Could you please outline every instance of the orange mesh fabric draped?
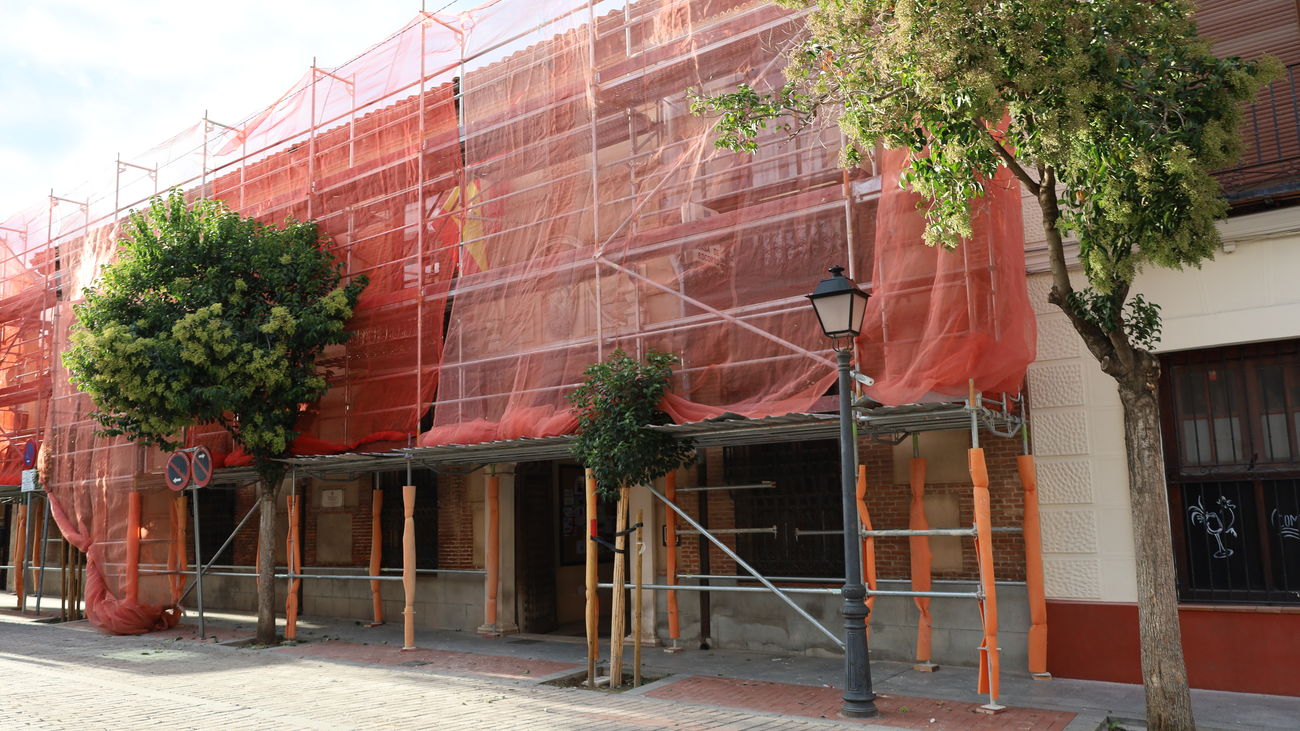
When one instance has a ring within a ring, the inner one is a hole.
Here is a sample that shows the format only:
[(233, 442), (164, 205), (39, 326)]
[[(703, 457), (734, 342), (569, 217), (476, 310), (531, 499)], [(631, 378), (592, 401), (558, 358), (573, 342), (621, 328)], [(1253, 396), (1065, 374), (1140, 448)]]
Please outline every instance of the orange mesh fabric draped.
[[(832, 359), (803, 296), (830, 263), (869, 260), (873, 202), (868, 195), (845, 199), (851, 180), (836, 166), (837, 130), (821, 126), (788, 140), (777, 132), (767, 136), (754, 156), (715, 150), (710, 121), (689, 114), (685, 89), (723, 90), (743, 81), (761, 89), (781, 84), (782, 52), (800, 28), (798, 20), (787, 11), (759, 2), (682, 2), (598, 3), (590, 10), (579, 3), (503, 0), (475, 12), (467, 34), (462, 106), (466, 177), (478, 182), (485, 204), (501, 212), (485, 217), (477, 245), (486, 266), (480, 271), (461, 270), (452, 306), (433, 429), (422, 436), (422, 444), (457, 443), (568, 433), (576, 424), (563, 397), (581, 380), (583, 368), (618, 348), (640, 355), (652, 348), (677, 354), (683, 362), (665, 407), (683, 422), (730, 411), (754, 417), (810, 409), (834, 379)], [(514, 31), (523, 15), (556, 19), (531, 31)]]
[(0, 485), (16, 485), (20, 483), (25, 451), (40, 442), (48, 410), (50, 383), (50, 352), (48, 310), (54, 302), (53, 289), (47, 285), (48, 260), (44, 255), (45, 210), (30, 209), (0, 221)]
[[(95, 408), (90, 398), (74, 389), (60, 359), (53, 366), (53, 399), (41, 475), (50, 497), (52, 513), (64, 538), (86, 554), (86, 615), (94, 626), (114, 634), (137, 634), (173, 626), (180, 614), (170, 609), (170, 587), (166, 576), (148, 573), (140, 577), (137, 596), (133, 598), (127, 592), (129, 526), (126, 519), (130, 492), (141, 492), (140, 566), (165, 567), (170, 543), (168, 536), (174, 494), (146, 474), (146, 456), (157, 456), (121, 438), (96, 437), (97, 423), (87, 415)], [(59, 259), (53, 283), (62, 300), (52, 310), (54, 352), (64, 352), (69, 345), (68, 334), (73, 315), (68, 295), (83, 291), (113, 255), (118, 229), (112, 224), (60, 240), (50, 251)]]
[(877, 380), (866, 393), (886, 406), (967, 396), (972, 379), (978, 391), (1018, 393), (1036, 349), (1035, 322), (1027, 295), (1019, 185), (1005, 168), (986, 186), (986, 196), (972, 203), (973, 236), (952, 251), (922, 244), (923, 219), (917, 208), (918, 196), (899, 187), (898, 178), (906, 151), (889, 149), (883, 153), (883, 168), (872, 281), (873, 287), (859, 344), (864, 356), (864, 370)]
[[(161, 486), (161, 454), (95, 435), (89, 398), (75, 392), (52, 355), (66, 349), (71, 304), (113, 254), (118, 221), (155, 191), (177, 185), (275, 225), (288, 217), (316, 220), (350, 277), (365, 273), (371, 281), (350, 324), (353, 340), (324, 353), (320, 364), (331, 388), (319, 403), (302, 405), (297, 455), (404, 444), (425, 426), (421, 444), (463, 443), (567, 433), (576, 426), (565, 399), (589, 365), (618, 348), (640, 356), (653, 347), (683, 359), (664, 407), (680, 422), (731, 412), (753, 417), (833, 407), (822, 400), (835, 379), (832, 353), (804, 297), (835, 263), (873, 286), (863, 369), (879, 380), (875, 397), (889, 404), (965, 393), (968, 378), (984, 391), (1017, 390), (1033, 348), (1033, 324), (1025, 294), (1018, 191), (999, 177), (980, 206), (974, 239), (952, 253), (923, 247), (914, 198), (896, 189), (896, 172), (838, 169), (839, 131), (829, 123), (792, 135), (770, 130), (752, 155), (716, 150), (710, 121), (690, 115), (686, 89), (715, 93), (746, 83), (762, 91), (782, 84), (783, 54), (801, 31), (801, 15), (757, 0), (497, 0), (457, 17), (422, 13), (395, 34), (338, 69), (311, 68), (293, 89), (243, 123), (227, 126), (205, 119), (119, 169), (107, 186), (9, 218), (0, 233), (0, 482), (16, 481), (24, 445), (44, 433), (44, 476), (62, 534), (88, 554), (87, 613), (95, 625), (110, 632), (140, 633), (175, 622), (172, 576), (147, 572), (127, 582), (127, 544), (139, 538), (141, 567), (166, 568), (178, 498)], [(227, 457), (218, 465), (248, 464), (224, 431), (200, 425), (187, 436)], [(130, 494), (139, 493), (140, 533), (127, 536)]]

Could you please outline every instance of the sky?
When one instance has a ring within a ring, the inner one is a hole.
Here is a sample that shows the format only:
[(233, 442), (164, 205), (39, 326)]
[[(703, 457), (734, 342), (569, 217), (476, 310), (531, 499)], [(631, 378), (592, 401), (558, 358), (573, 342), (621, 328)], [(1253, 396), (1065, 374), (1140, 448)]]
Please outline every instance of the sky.
[[(314, 57), (322, 69), (339, 66), (400, 29), (420, 11), (420, 0), (226, 0), (221, 3), (171, 0), (0, 0), (0, 219), (24, 207), (44, 202), (49, 192), (72, 191), (89, 178), (110, 175), (119, 152), (126, 161), (196, 123), (206, 111), (212, 120), (233, 125), (275, 101), (307, 71)], [(480, 4), (481, 0), (425, 0), (427, 10), (463, 10)]]

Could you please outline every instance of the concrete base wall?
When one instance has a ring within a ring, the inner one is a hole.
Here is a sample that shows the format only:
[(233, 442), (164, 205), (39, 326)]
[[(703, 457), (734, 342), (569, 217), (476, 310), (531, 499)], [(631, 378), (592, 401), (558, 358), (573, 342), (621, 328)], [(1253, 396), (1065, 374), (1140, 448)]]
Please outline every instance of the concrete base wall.
[[(771, 594), (714, 592), (711, 596), (711, 638), (713, 647), (779, 653), (791, 653), (815, 656), (839, 656), (842, 651), (821, 632), (782, 601)], [(942, 665), (975, 667), (982, 636), (978, 606), (974, 599), (956, 598), (931, 600), (932, 662)], [(871, 617), (870, 653), (873, 659), (914, 662), (918, 612), (911, 598), (877, 597)], [(1024, 672), (1027, 667), (1027, 631), (1030, 623), (1024, 584), (998, 584), (999, 641), (1003, 668), (1011, 672)], [(839, 637), (844, 634), (838, 595), (791, 595), (795, 602)], [(686, 644), (699, 643), (700, 633), (698, 592), (678, 592), (682, 642)], [(935, 591), (974, 592), (977, 582), (935, 582)], [(667, 618), (666, 592), (655, 592), (660, 617)], [(666, 619), (656, 630), (657, 638), (669, 645)], [(889, 583), (880, 588), (907, 588), (906, 583)]]
[[(416, 627), (470, 631), (474, 631), (484, 622), (484, 585), (482, 575), (425, 575), (417, 578), (415, 612)], [(303, 579), (304, 589), (300, 617), (334, 617), (368, 621), (373, 618), (369, 581), (333, 579)], [(221, 610), (256, 611), (255, 581), (250, 578), (214, 576), (204, 579), (204, 604), (206, 609)], [(402, 584), (398, 581), (385, 581), (380, 583), (385, 622), (401, 623), (404, 604)], [(276, 590), (277, 614), (282, 617), (285, 597), (285, 581), (278, 579)], [(192, 592), (186, 603), (187, 610), (193, 612), (196, 606), (195, 596)]]

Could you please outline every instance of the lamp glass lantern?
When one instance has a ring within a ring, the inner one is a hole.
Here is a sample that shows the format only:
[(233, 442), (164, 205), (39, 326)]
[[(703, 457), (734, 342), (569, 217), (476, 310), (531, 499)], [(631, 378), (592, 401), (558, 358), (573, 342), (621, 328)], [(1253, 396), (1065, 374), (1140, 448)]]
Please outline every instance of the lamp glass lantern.
[(829, 269), (831, 276), (820, 281), (814, 291), (807, 296), (814, 308), (824, 335), (834, 340), (856, 337), (860, 333), (869, 295), (858, 288), (854, 281), (843, 275), (844, 267), (834, 266)]

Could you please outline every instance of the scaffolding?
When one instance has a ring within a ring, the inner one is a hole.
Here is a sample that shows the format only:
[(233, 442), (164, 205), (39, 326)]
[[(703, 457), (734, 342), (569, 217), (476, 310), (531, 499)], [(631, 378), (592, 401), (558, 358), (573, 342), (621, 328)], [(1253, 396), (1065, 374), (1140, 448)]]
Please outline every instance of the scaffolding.
[[(1025, 291), (1019, 197), (1013, 182), (999, 183), (975, 212), (975, 235), (954, 254), (921, 248), (915, 201), (896, 186), (897, 159), (882, 153), (869, 169), (839, 169), (840, 131), (825, 121), (797, 133), (764, 132), (752, 156), (714, 149), (710, 121), (690, 115), (686, 89), (716, 92), (744, 83), (760, 90), (782, 85), (783, 52), (803, 33), (802, 14), (754, 0), (500, 0), (459, 16), (420, 12), (397, 32), (339, 68), (323, 68), (313, 59), (300, 81), (270, 106), (232, 125), (207, 116), (144, 155), (114, 158), (111, 176), (0, 221), (0, 484), (12, 484), (25, 446), (39, 442), (51, 517), (87, 559), (87, 615), (106, 632), (136, 633), (171, 625), (192, 588), (199, 602), (203, 575), (251, 576), (199, 554), (198, 503), (204, 490), (174, 493), (162, 487), (162, 454), (97, 434), (89, 398), (73, 390), (56, 354), (68, 348), (72, 307), (113, 255), (122, 219), (159, 191), (178, 186), (271, 224), (289, 217), (315, 220), (348, 275), (371, 279), (351, 322), (352, 340), (325, 352), (318, 364), (331, 389), (302, 413), (292, 451), (291, 511), (300, 511), (296, 476), (566, 458), (575, 422), (565, 399), (586, 366), (619, 347), (637, 356), (653, 348), (682, 357), (665, 409), (700, 446), (834, 436), (835, 420), (814, 415), (834, 380), (830, 347), (812, 324), (802, 295), (828, 264), (841, 264), (874, 289), (867, 332), (858, 346), (859, 367), (878, 381), (868, 395), (887, 405), (862, 412), (860, 433), (882, 439), (966, 420), (996, 434), (1012, 430), (1013, 403), (971, 396), (964, 409), (902, 406), (927, 396), (959, 397), (972, 378), (983, 392), (1015, 391), (1032, 354), (1033, 322)], [(214, 485), (235, 486), (255, 480), (250, 457), (213, 425), (195, 425), (186, 438), (215, 456)], [(327, 575), (302, 565), (296, 528), (280, 578), (296, 583)], [(378, 584), (387, 580), (373, 555), (368, 568), (339, 578), (371, 582), (375, 622), (382, 621)], [(677, 571), (669, 566), (670, 623), (676, 619)], [(416, 574), (412, 566), (401, 578), (410, 604)], [(187, 518), (193, 521), (194, 555), (188, 555)], [(403, 506), (409, 521), (415, 489)]]

